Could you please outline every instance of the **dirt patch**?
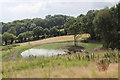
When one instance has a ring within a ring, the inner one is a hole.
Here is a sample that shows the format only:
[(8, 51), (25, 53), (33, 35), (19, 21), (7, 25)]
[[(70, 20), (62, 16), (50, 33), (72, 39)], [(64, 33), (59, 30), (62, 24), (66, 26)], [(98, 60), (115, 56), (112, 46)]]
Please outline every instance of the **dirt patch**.
[(69, 45), (71, 46), (66, 46), (60, 47), (57, 49), (62, 49), (71, 51), (75, 50), (73, 51), (84, 49), (84, 47), (80, 46), (75, 46)]

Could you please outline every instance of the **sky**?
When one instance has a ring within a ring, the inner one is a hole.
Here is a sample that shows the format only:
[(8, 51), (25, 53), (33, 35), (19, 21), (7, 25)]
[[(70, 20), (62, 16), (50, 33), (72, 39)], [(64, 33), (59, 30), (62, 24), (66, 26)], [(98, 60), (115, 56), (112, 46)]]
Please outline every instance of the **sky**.
[(45, 18), (45, 16), (50, 15), (61, 14), (65, 15), (74, 16), (76, 17), (81, 14), (86, 14), (88, 10), (92, 10), (101, 9), (107, 7), (111, 7), (115, 5), (119, 0), (0, 0), (0, 22), (10, 22), (14, 20), (19, 20), (29, 18), (29, 19), (36, 18)]

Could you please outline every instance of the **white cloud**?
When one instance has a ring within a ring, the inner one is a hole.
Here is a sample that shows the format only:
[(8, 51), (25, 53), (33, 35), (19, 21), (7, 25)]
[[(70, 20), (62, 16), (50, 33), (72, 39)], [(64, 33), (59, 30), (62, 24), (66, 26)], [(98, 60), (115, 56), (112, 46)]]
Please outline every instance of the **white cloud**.
[(44, 2), (42, 1), (47, 2), (119, 2), (119, 0), (0, 0), (1, 4), (3, 2)]
[[(12, 21), (16, 19), (33, 18), (38, 17), (45, 18), (43, 17), (49, 14), (62, 14), (71, 15), (75, 16), (80, 14), (82, 13), (86, 13), (88, 10), (93, 9), (99, 8), (103, 8), (110, 5), (111, 4), (102, 4), (102, 7), (100, 3), (96, 5), (96, 4), (92, 3), (95, 2), (115, 2), (117, 1), (118, 3), (118, 0), (0, 0), (0, 19), (1, 19), (0, 21), (6, 21), (4, 22), (11, 21)], [(83, 2), (85, 3), (82, 3)]]
[(16, 6), (8, 7), (7, 10), (12, 13), (19, 13), (17, 14), (30, 13), (28, 12), (32, 13), (35, 13), (39, 11), (39, 10), (43, 10), (43, 8), (44, 4), (42, 3), (39, 3), (35, 4), (20, 4)]
[[(46, 10), (44, 9), (46, 8), (44, 8), (47, 3), (43, 1), (39, 1), (35, 2), (37, 1), (31, 2), (27, 1), (29, 2), (23, 2), (25, 1), (21, 2), (16, 1), (18, 2), (11, 2), (10, 4), (6, 4), (9, 2), (5, 2), (4, 5), (0, 5), (0, 7), (2, 11), (0, 13), (1, 17), (0, 15), (0, 19), (3, 19), (0, 21), (5, 21), (7, 18), (8, 22), (10, 19), (10, 22), (12, 18), (12, 20), (16, 19), (31, 18), (35, 17), (35, 16), (39, 14), (37, 13), (41, 13)], [(12, 0), (15, 1), (17, 0)]]
[(51, 2), (118, 2), (120, 0), (48, 0)]

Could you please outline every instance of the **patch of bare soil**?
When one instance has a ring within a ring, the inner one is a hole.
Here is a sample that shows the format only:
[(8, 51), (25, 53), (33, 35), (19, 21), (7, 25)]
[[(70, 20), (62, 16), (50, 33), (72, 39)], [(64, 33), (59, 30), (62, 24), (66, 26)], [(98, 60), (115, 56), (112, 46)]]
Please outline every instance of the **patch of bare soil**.
[(84, 47), (80, 46), (75, 46), (69, 45), (71, 46), (65, 46), (57, 48), (60, 49), (65, 49), (71, 51), (76, 50), (74, 51), (84, 49)]

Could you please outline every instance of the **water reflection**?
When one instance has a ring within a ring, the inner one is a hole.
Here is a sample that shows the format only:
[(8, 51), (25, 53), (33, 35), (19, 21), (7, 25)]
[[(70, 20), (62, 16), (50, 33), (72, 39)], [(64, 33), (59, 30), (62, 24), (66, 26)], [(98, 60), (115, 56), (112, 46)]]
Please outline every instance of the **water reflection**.
[(21, 53), (22, 56), (25, 57), (33, 56), (40, 57), (45, 57), (54, 56), (60, 54), (67, 54), (67, 53), (61, 50), (54, 50), (40, 49), (30, 49), (28, 50), (27, 50)]

